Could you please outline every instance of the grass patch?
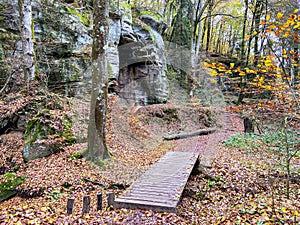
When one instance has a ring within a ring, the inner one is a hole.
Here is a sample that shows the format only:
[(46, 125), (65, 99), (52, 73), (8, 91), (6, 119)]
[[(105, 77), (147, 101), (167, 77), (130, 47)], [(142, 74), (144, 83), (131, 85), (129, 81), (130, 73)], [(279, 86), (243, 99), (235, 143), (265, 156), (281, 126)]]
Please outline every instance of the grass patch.
[(84, 157), (82, 152), (76, 152), (76, 153), (69, 155), (68, 154), (68, 158), (73, 159), (82, 159)]
[(263, 134), (240, 134), (234, 135), (229, 138), (224, 142), (227, 147), (232, 148), (236, 148), (244, 151), (244, 153), (257, 152), (262, 151), (260, 150), (265, 150), (276, 153), (280, 155), (287, 155), (287, 147), (290, 155), (300, 157), (299, 144), (300, 146), (300, 135), (299, 131), (293, 130), (289, 130), (286, 132), (282, 131), (272, 132), (267, 132)]

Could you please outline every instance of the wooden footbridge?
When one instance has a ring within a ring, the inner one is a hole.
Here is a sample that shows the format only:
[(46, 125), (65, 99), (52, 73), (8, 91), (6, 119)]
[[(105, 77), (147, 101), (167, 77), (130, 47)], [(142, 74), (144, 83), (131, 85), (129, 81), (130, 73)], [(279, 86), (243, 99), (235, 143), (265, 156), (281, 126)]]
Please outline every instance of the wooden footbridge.
[(198, 154), (191, 152), (167, 152), (158, 162), (153, 165), (135, 182), (133, 184), (124, 194), (115, 199), (114, 203), (114, 207), (118, 208), (141, 209), (148, 209), (165, 212), (175, 212), (177, 204), (179, 202), (185, 186), (198, 158)]

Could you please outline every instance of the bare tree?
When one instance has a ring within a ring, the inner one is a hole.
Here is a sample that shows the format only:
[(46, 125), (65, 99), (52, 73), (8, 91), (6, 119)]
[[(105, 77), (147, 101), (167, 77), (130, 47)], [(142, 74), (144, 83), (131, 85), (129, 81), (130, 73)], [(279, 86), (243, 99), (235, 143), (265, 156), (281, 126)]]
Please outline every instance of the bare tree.
[(105, 53), (105, 49), (107, 40), (108, 30), (108, 2), (105, 0), (94, 0), (93, 4), (94, 6), (93, 17), (94, 21), (93, 36), (92, 63), (92, 92), (90, 110), (90, 115), (88, 131), (88, 145), (87, 158), (95, 162), (102, 159), (108, 158), (109, 156), (106, 144), (105, 129), (107, 106), (107, 99), (108, 91), (107, 86), (108, 82), (107, 67), (107, 62)]
[(34, 79), (35, 75), (35, 57), (33, 39), (33, 30), (32, 15), (32, 11), (31, 0), (18, 0), (19, 11), (21, 23), (22, 40), (23, 60), (24, 80), (28, 83)]

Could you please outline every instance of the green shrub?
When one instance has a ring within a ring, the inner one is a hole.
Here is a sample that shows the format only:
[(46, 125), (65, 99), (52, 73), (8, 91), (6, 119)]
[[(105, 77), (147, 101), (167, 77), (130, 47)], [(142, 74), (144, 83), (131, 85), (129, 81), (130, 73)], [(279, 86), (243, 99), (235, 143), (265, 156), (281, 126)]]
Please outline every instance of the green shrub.
[(282, 131), (272, 132), (267, 132), (263, 134), (257, 134), (251, 133), (234, 135), (229, 138), (224, 142), (227, 147), (233, 148), (237, 148), (244, 151), (245, 153), (252, 152), (257, 152), (263, 150), (270, 151), (282, 155), (286, 155), (286, 141), (287, 139), (290, 150), (289, 154), (297, 156), (300, 156), (300, 152), (298, 150), (296, 146), (300, 144), (300, 133), (294, 130), (289, 130), (286, 134)]
[(83, 153), (79, 152), (76, 152), (76, 153), (69, 155), (68, 154), (68, 158), (73, 159), (79, 159), (83, 158)]

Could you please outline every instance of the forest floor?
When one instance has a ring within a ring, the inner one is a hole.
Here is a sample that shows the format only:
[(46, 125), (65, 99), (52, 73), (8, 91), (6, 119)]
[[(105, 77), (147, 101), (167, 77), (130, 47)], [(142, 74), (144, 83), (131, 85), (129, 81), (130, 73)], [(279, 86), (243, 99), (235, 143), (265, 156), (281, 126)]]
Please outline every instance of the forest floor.
[[(130, 108), (119, 102), (119, 98), (111, 97), (110, 102), (108, 128), (108, 145), (113, 157), (95, 165), (78, 156), (87, 148), (85, 137), (88, 104), (73, 100), (73, 107), (78, 112), (74, 126), (74, 131), (82, 141), (66, 148), (61, 152), (46, 158), (34, 160), (25, 164), (22, 160), (23, 134), (19, 132), (13, 132), (0, 136), (1, 160), (7, 164), (7, 157), (12, 156), (14, 164), (18, 166), (17, 175), (26, 177), (25, 182), (18, 187), (19, 195), (0, 204), (0, 224), (143, 224), (296, 224), (300, 224), (300, 204), (299, 200), (300, 180), (299, 172), (292, 175), (290, 186), (290, 199), (286, 197), (285, 171), (275, 166), (275, 155), (265, 150), (263, 144), (257, 149), (248, 149), (243, 146), (237, 147), (229, 147), (224, 141), (233, 135), (243, 132), (242, 121), (239, 115), (235, 113), (232, 107), (208, 108), (194, 102), (189, 102), (185, 104), (173, 102), (169, 104), (150, 107), (136, 107)], [(144, 210), (112, 209), (108, 207), (106, 198), (109, 192), (121, 193), (151, 165), (159, 159), (166, 151), (190, 151), (199, 152), (201, 156), (201, 173), (191, 176), (179, 205), (177, 213), (160, 213)], [(214, 134), (171, 141), (162, 141), (162, 135), (183, 132), (217, 125), (218, 129)], [(91, 195), (91, 210), (89, 214), (81, 215), (82, 205), (82, 198), (86, 195)], [(72, 215), (66, 215), (66, 202), (71, 197), (75, 197), (74, 211)], [(103, 193), (103, 210), (96, 211), (96, 193)], [(300, 165), (300, 158), (295, 158), (294, 164)], [(217, 115), (217, 119), (209, 114)]]

